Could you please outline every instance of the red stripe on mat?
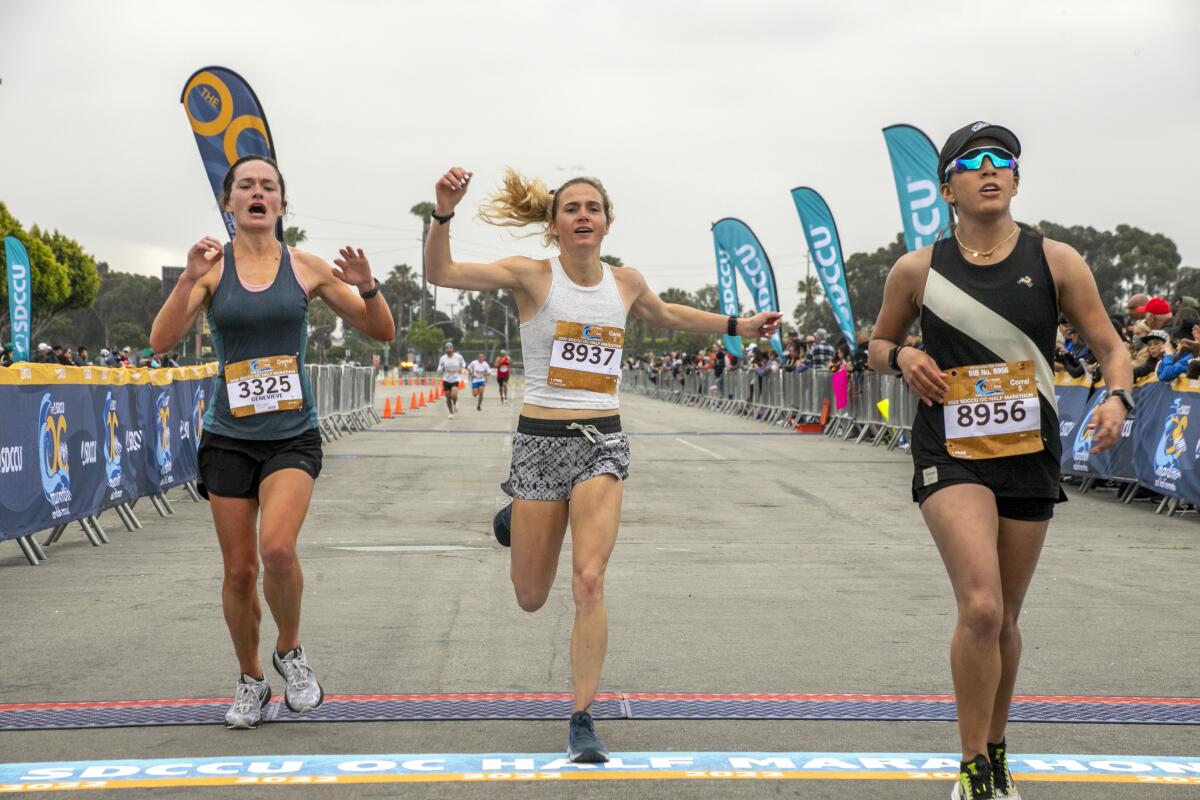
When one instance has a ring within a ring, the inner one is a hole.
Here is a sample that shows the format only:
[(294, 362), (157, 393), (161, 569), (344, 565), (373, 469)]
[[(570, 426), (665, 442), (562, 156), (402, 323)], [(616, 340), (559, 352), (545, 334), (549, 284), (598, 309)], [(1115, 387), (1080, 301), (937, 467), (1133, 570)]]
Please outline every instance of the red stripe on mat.
[[(636, 700), (780, 702), (953, 702), (953, 695), (856, 694), (724, 693), (624, 693), (598, 695), (596, 699), (607, 701)], [(490, 701), (521, 701), (571, 700), (570, 693), (458, 693), (454, 694), (388, 694), (366, 695), (328, 695), (325, 700), (344, 702), (416, 701), (450, 701), (467, 702)], [(145, 707), (177, 707), (228, 703), (228, 698), (179, 699), (0, 704), (0, 711)], [(1085, 703), (1115, 705), (1137, 705), (1146, 704), (1191, 706), (1200, 704), (1200, 698), (1171, 697), (1071, 696), (1018, 696), (1013, 699), (1017, 702), (1055, 703)]]

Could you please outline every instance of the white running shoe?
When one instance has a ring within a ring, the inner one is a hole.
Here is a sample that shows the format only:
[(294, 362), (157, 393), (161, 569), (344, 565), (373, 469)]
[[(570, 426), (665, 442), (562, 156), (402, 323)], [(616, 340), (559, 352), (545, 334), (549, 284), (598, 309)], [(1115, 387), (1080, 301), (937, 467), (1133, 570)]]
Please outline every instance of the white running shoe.
[(298, 646), (282, 656), (277, 652), (273, 653), (273, 663), (275, 668), (286, 681), (285, 702), (290, 710), (298, 714), (308, 713), (321, 705), (324, 697), (323, 690), (308, 663), (302, 646)]
[(258, 680), (244, 673), (236, 686), (234, 702), (225, 715), (225, 726), (230, 729), (244, 730), (256, 728), (263, 722), (263, 710), (272, 696), (271, 689), (265, 679)]

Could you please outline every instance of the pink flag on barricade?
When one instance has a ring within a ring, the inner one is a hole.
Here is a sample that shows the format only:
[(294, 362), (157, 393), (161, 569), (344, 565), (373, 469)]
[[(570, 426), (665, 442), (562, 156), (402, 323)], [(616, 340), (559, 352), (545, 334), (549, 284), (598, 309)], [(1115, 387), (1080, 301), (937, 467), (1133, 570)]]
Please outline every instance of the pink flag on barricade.
[(836, 410), (840, 410), (848, 406), (849, 385), (849, 373), (843, 369), (833, 373), (831, 378)]

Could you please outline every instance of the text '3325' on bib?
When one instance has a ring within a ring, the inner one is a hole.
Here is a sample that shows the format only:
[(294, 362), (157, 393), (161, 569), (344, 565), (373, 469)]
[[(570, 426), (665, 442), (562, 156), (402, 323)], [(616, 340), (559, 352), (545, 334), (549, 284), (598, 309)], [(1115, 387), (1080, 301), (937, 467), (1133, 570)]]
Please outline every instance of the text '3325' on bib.
[(558, 320), (556, 324), (555, 338), (552, 344), (546, 385), (557, 388), (577, 389), (615, 395), (618, 387), (624, 335), (623, 328)]
[(959, 367), (948, 371), (945, 376), (949, 389), (944, 403), (945, 443), (948, 454), (956, 458), (973, 460), (996, 458), (1034, 453), (1044, 449), (1041, 433), (1041, 408), (1033, 362), (1026, 361)]
[(270, 412), (300, 409), (303, 405), (303, 394), (296, 357), (291, 355), (265, 357), (246, 360), (227, 365), (224, 375), (231, 413), (236, 417), (241, 417)]

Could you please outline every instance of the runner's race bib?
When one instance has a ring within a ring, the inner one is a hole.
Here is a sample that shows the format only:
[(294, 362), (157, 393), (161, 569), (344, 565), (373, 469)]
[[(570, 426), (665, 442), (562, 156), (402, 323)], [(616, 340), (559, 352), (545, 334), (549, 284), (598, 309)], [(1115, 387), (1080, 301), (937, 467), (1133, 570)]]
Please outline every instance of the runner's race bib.
[(622, 327), (593, 325), (559, 320), (556, 324), (555, 338), (552, 344), (547, 380), (547, 385), (556, 388), (577, 389), (609, 394), (616, 394), (620, 375), (624, 333)]
[(241, 417), (278, 411), (300, 409), (303, 405), (303, 396), (296, 356), (273, 356), (246, 360), (227, 365), (225, 369), (225, 380), (231, 413), (236, 417)]
[(947, 371), (946, 378), (949, 388), (944, 405), (944, 421), (947, 451), (952, 457), (971, 460), (996, 458), (1034, 453), (1045, 449), (1041, 434), (1041, 408), (1033, 362), (1025, 361), (960, 367)]

